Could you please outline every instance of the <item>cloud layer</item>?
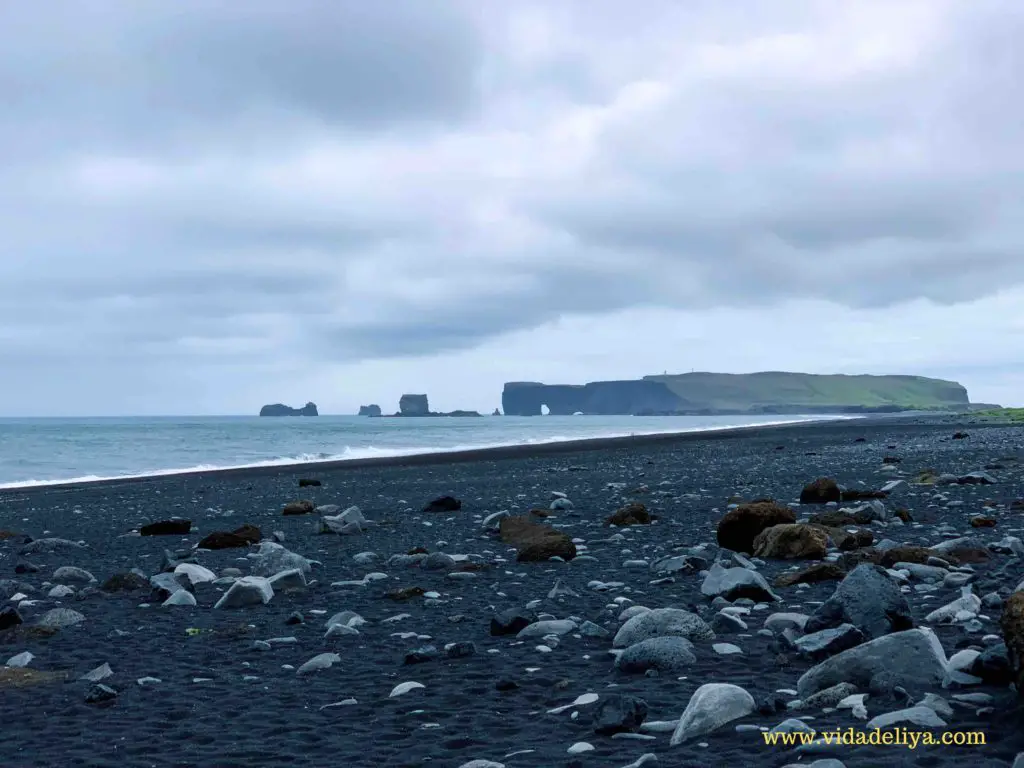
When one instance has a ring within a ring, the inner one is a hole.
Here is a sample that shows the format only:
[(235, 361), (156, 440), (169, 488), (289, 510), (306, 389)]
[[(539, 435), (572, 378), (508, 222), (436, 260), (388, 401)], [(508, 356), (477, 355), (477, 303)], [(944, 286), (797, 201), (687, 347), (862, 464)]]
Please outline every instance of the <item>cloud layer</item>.
[(57, 16), (29, 3), (0, 9), (0, 145), (0, 353), (17, 376), (0, 382), (7, 413), (251, 412), (268, 399), (315, 400), (327, 411), (346, 411), (373, 399), (388, 408), (403, 390), (428, 388), (439, 407), (493, 407), (505, 379), (581, 381), (687, 369), (917, 372), (959, 378), (977, 399), (1024, 401), (1024, 374), (1011, 356), (1024, 288), (1024, 138), (1021, 134), (1024, 8), (1011, 0), (901, 0), (840, 4), (818, 0), (734, 4), (649, 0), (628, 8), (611, 0), (510, 4), (405, 0), (375, 4), (355, 0), (127, 2), (79, 2)]

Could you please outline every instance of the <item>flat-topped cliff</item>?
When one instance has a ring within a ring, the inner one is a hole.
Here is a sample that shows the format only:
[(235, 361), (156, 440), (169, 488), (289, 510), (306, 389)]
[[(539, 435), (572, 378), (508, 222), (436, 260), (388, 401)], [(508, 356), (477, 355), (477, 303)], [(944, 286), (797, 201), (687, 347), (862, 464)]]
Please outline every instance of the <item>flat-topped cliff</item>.
[(319, 416), (316, 404), (311, 401), (301, 408), (293, 408), (280, 403), (266, 405), (261, 408), (259, 416), (264, 417), (295, 416)]
[(686, 415), (719, 414), (877, 413), (907, 410), (965, 409), (969, 407), (968, 393), (963, 386), (954, 381), (907, 375), (831, 375), (779, 372), (732, 374), (695, 372), (676, 375), (653, 375), (634, 380), (593, 382), (581, 385), (548, 385), (537, 382), (510, 382), (505, 384), (502, 396), (502, 410), (507, 415), (540, 415), (543, 405), (554, 415), (588, 414), (611, 415), (681, 414)]

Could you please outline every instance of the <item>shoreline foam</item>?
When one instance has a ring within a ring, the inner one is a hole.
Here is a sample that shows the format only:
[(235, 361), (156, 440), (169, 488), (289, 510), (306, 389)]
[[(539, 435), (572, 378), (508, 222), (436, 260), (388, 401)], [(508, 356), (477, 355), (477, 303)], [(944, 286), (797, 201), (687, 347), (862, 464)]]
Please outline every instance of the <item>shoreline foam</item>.
[(599, 450), (617, 445), (640, 444), (665, 440), (685, 439), (690, 436), (746, 435), (752, 430), (837, 423), (852, 421), (862, 422), (869, 417), (836, 415), (809, 415), (802, 418), (723, 427), (698, 427), (682, 430), (658, 430), (571, 438), (560, 436), (524, 442), (453, 446), (449, 448), (428, 447), (385, 449), (361, 448), (360, 451), (381, 451), (378, 455), (351, 457), (337, 454), (322, 458), (310, 458), (308, 454), (292, 457), (282, 457), (235, 465), (197, 465), (192, 467), (157, 469), (140, 473), (107, 476), (87, 475), (58, 479), (32, 479), (0, 483), (0, 493), (23, 492), (39, 489), (63, 489), (115, 485), (161, 479), (212, 475), (237, 476), (249, 473), (256, 475), (295, 470), (330, 470), (345, 468), (433, 464), (481, 459), (509, 458), (575, 451)]

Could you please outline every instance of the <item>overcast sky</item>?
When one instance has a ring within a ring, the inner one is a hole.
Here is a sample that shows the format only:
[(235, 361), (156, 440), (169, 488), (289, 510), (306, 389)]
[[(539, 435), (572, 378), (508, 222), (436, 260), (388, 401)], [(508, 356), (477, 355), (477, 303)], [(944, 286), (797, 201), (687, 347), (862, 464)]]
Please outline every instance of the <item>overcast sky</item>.
[(571, 383), (691, 370), (910, 373), (957, 379), (976, 401), (1024, 404), (1024, 48), (1024, 4), (1018, 0), (635, 0), (386, 0), (77, 0), (73, 3), (8, 2), (0, 12), (0, 415), (255, 413), (266, 402), (318, 403), (322, 413), (344, 413), (371, 401), (393, 411), (402, 392), (427, 392), (436, 409), (496, 407), (505, 380)]

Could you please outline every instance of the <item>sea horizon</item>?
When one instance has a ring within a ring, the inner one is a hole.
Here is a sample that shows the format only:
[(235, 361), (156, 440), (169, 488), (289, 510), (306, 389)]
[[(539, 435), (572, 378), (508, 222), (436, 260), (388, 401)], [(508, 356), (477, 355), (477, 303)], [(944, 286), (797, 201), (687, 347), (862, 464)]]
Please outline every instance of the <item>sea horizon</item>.
[(7, 489), (263, 467), (443, 453), (619, 437), (679, 433), (840, 419), (859, 418), (844, 414), (695, 416), (552, 416), (410, 417), (390, 418), (324, 414), (314, 417), (265, 417), (240, 415), (72, 416), (0, 417), (0, 489)]

